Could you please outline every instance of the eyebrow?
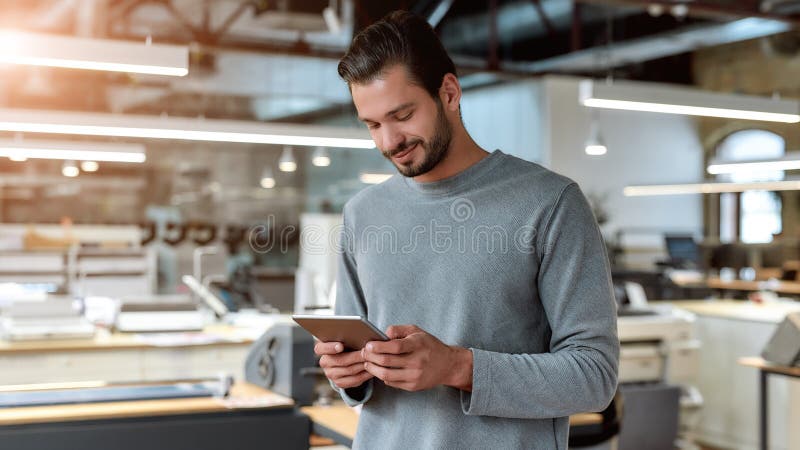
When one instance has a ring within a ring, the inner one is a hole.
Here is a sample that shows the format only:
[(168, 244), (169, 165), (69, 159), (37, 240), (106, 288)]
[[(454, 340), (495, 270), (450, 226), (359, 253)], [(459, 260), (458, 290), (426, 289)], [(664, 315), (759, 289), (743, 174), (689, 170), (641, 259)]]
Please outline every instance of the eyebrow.
[[(401, 111), (415, 105), (413, 102), (407, 102), (391, 110), (384, 115), (384, 117), (389, 117), (396, 114)], [(375, 122), (372, 120), (368, 119), (359, 117), (359, 120), (363, 122)]]

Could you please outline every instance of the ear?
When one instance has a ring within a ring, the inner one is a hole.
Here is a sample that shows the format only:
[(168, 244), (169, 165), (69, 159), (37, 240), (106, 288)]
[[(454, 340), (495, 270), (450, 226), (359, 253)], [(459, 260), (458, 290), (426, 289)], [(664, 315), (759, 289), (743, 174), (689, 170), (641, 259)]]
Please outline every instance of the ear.
[(445, 110), (454, 111), (458, 111), (462, 92), (459, 81), (455, 75), (451, 73), (447, 73), (444, 77), (439, 91), (440, 99)]

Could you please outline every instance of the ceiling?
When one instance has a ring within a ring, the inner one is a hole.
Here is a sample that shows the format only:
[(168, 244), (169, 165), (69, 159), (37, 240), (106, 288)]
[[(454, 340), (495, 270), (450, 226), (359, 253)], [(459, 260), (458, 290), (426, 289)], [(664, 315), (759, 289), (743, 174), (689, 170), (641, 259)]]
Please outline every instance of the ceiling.
[[(52, 34), (188, 45), (190, 49), (190, 75), (179, 78), (19, 66), (0, 66), (0, 107), (104, 112), (344, 125), (356, 125), (349, 93), (335, 70), (354, 33), (393, 10), (406, 7), (432, 22), (458, 67), (461, 81), (466, 90), (548, 72), (693, 84), (692, 53), (699, 49), (759, 38), (776, 55), (794, 55), (800, 53), (800, 39), (794, 29), (800, 21), (800, 0), (704, 0), (678, 2), (626, 0), (261, 0), (0, 0), (0, 29), (17, 29)], [(263, 212), (265, 193), (255, 187), (261, 170), (276, 160), (281, 148), (237, 146), (222, 152), (223, 144), (148, 141), (148, 162), (140, 167), (104, 164), (102, 170), (65, 183), (57, 161), (0, 162), (0, 212), (5, 220), (39, 221), (69, 213), (92, 220), (132, 220), (143, 215), (142, 204), (187, 204), (186, 211), (210, 217), (238, 217)], [(271, 195), (270, 208), (283, 198), (296, 207), (298, 195), (286, 193), (301, 188), (304, 174), (278, 181), (287, 188)], [(242, 211), (198, 206), (207, 203), (232, 205)], [(345, 199), (351, 187), (335, 185)], [(252, 198), (252, 202), (230, 201), (232, 197)]]
[[(405, 7), (430, 19), (459, 67), (466, 89), (533, 74), (564, 73), (692, 84), (690, 52), (700, 48), (762, 37), (773, 38), (784, 52), (797, 52), (797, 39), (779, 39), (800, 22), (800, 0), (711, 0), (682, 2), (626, 0), (387, 0), (379, 2), (363, 0), (202, 0), (0, 0), (0, 28), (20, 28), (32, 31), (103, 38), (138, 40), (191, 45), (190, 75), (179, 79), (51, 69), (14, 67), (2, 68), (2, 103), (7, 107), (39, 108), (216, 117), (292, 122), (324, 121), (350, 111), (349, 93), (336, 75), (336, 62), (346, 49), (353, 33), (393, 10)], [(325, 20), (325, 8), (334, 12), (335, 20)]]

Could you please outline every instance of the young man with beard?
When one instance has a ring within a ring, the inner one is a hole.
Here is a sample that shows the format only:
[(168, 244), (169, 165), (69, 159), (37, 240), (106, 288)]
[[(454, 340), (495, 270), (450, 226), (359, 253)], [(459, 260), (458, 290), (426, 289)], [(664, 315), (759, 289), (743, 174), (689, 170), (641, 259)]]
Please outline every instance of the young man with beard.
[(360, 351), (345, 351), (341, 343), (319, 343), (314, 347), (326, 375), (349, 405), (364, 404), (354, 445), (358, 448), (505, 448), (566, 449), (569, 414), (605, 409), (616, 391), (619, 347), (616, 332), (616, 316), (607, 257), (601, 236), (585, 198), (575, 183), (542, 167), (495, 150), (490, 153), (478, 146), (465, 130), (460, 117), (461, 90), (454, 65), (431, 28), (421, 17), (397, 11), (359, 33), (339, 65), (339, 73), (349, 86), (360, 120), (365, 123), (381, 152), (400, 172), (385, 182), (363, 190), (345, 204), (343, 237), (337, 285), (336, 314), (366, 316), (392, 339), (387, 342), (372, 342)]

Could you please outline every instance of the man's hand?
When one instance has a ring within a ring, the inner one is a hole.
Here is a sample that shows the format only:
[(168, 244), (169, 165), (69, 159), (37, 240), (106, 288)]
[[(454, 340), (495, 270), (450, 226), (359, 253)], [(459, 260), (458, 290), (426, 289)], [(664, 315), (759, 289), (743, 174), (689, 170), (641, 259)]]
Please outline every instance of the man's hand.
[(344, 352), (344, 347), (342, 343), (334, 342), (316, 342), (314, 349), (315, 353), (321, 357), (319, 363), (325, 374), (337, 387), (344, 389), (358, 387), (374, 376), (364, 369), (364, 360), (360, 351)]
[(376, 341), (368, 343), (362, 351), (364, 361), (363, 367), (366, 371), (383, 381), (388, 386), (409, 391), (417, 391), (429, 389), (439, 385), (445, 385), (468, 391), (472, 391), (472, 379), (473, 359), (472, 352), (468, 349), (444, 344), (432, 335), (413, 325), (400, 325), (387, 328), (387, 336), (392, 340), (384, 342)]

